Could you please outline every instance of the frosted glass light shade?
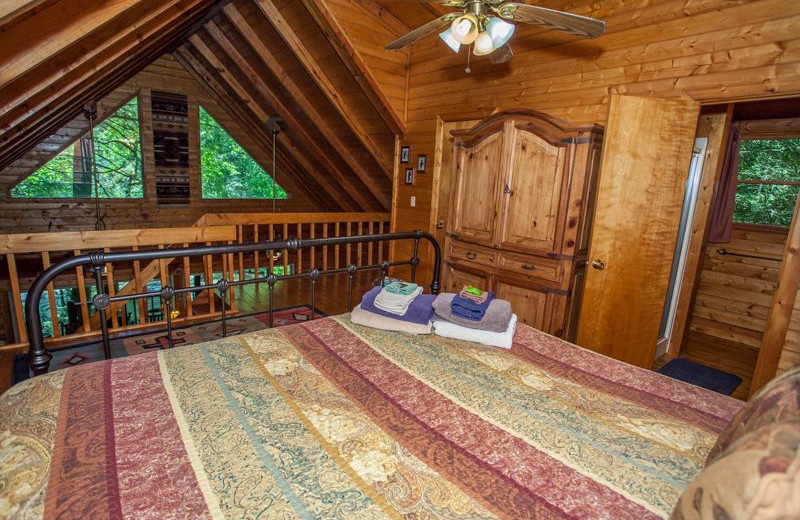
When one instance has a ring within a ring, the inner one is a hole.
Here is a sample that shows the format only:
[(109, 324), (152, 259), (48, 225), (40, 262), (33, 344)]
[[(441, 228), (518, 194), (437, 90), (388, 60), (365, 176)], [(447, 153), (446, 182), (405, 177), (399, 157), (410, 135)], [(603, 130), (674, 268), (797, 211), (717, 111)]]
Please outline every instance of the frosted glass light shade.
[(483, 31), (476, 37), (473, 54), (477, 56), (481, 56), (489, 54), (495, 50), (496, 50), (491, 37), (488, 32)]
[(486, 23), (486, 31), (490, 36), (495, 49), (500, 47), (506, 44), (514, 33), (516, 28), (515, 24), (507, 23), (499, 18), (493, 17)]
[(456, 54), (459, 50), (461, 45), (455, 38), (452, 33), (451, 29), (448, 29), (439, 34), (439, 36)]
[(455, 40), (464, 45), (468, 45), (474, 42), (478, 35), (478, 22), (476, 17), (472, 14), (468, 13), (454, 19), (451, 25), (451, 33)]

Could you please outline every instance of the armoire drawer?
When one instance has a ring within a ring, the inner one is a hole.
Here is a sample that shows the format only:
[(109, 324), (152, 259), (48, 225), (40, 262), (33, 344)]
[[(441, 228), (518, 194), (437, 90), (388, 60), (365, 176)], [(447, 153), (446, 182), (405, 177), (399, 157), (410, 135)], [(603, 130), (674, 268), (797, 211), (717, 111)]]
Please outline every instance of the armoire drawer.
[(556, 282), (560, 281), (562, 276), (562, 262), (558, 260), (506, 252), (500, 252), (498, 258), (498, 267), (501, 269), (534, 277)]
[(447, 255), (449, 259), (454, 261), (459, 260), (472, 262), (483, 265), (491, 266), (495, 265), (497, 253), (478, 246), (460, 243), (451, 243), (448, 250)]

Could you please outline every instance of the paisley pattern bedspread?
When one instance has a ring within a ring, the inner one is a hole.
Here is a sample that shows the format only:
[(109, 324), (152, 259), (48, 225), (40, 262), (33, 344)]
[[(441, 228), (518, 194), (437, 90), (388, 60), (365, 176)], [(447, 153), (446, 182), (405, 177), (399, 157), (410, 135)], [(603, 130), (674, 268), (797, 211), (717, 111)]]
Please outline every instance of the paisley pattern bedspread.
[(700, 468), (717, 435), (739, 407), (740, 402), (611, 360), (520, 325), (511, 351), (432, 336), (413, 336), (360, 327), (343, 315), (219, 340), (61, 370), (15, 385), (0, 400), (0, 518), (165, 518), (366, 519), (380, 518), (543, 519), (609, 518), (643, 520), (668, 516), (678, 497)]

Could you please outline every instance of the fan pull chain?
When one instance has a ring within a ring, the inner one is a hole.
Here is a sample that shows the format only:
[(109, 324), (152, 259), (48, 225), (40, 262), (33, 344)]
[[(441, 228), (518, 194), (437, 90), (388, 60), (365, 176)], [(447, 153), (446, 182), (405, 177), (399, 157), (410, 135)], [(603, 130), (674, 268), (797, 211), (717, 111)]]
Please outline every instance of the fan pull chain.
[(472, 47), (470, 46), (469, 50), (468, 48), (467, 56), (468, 60), (467, 61), (467, 66), (464, 73), (469, 74), (472, 72), (471, 66), (470, 68), (471, 50)]

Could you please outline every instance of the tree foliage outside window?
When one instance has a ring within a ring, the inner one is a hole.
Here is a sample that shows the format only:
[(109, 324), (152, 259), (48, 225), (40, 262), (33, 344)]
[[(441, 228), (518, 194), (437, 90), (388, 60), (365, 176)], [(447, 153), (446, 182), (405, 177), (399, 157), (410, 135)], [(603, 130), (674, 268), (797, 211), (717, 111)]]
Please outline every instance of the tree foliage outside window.
[(231, 137), (203, 107), (199, 107), (202, 186), (202, 197), (212, 199), (287, 199), (287, 193), (242, 147), (236, 140)]
[(733, 218), (734, 222), (788, 227), (791, 223), (800, 185), (800, 139), (776, 139), (762, 140), (743, 140), (741, 145), (739, 171), (734, 214)]
[(11, 190), (12, 197), (25, 198), (72, 198), (95, 197), (95, 184), (91, 174), (91, 150), (94, 150), (100, 198), (143, 198), (142, 171), (142, 156), (138, 110), (138, 99), (135, 97), (95, 127), (93, 143), (88, 142), (89, 133), (67, 148)]

